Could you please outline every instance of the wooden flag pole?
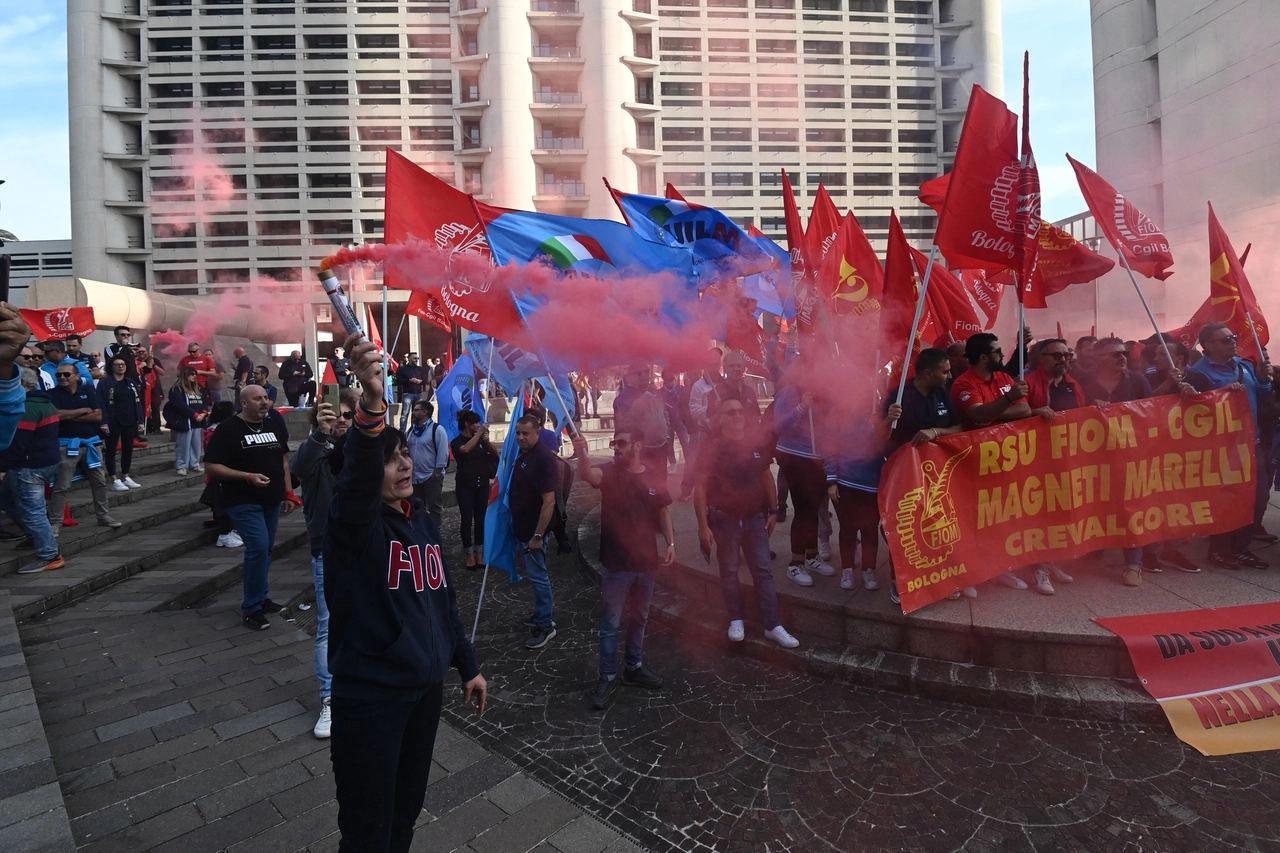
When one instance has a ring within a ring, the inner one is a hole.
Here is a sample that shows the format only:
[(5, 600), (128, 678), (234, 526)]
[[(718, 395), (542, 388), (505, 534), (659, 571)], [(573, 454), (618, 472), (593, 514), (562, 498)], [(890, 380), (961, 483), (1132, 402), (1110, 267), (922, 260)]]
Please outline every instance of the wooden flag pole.
[[(1168, 360), (1168, 364), (1172, 367), (1174, 363), (1166, 340), (1158, 325), (1153, 312), (1146, 297), (1137, 281), (1124, 253), (1120, 248), (1116, 247), (1119, 256), (1136, 290), (1152, 324), (1157, 338), (1160, 342)], [(1259, 351), (1261, 358), (1261, 347)]]
[[(935, 242), (931, 247), (925, 274), (919, 293), (918, 302), (907, 345), (897, 397), (897, 401), (900, 402), (904, 393), (907, 380), (907, 373), (918, 328), (924, 311), (926, 294), (938, 251), (938, 247)], [(891, 425), (891, 429), (895, 429), (897, 425), (897, 419)]]

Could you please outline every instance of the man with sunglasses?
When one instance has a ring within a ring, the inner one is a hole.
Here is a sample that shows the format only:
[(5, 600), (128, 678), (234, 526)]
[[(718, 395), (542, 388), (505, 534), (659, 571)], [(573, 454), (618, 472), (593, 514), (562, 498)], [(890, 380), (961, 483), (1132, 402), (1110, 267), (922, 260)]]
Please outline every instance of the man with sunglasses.
[(39, 345), (44, 355), (44, 362), (40, 364), (39, 369), (45, 390), (52, 390), (59, 385), (56, 375), (58, 368), (66, 366), (78, 371), (81, 383), (92, 386), (93, 378), (87, 365), (68, 357), (65, 343), (61, 340), (53, 339), (46, 341)]
[(79, 470), (90, 485), (97, 522), (102, 527), (118, 528), (123, 525), (111, 517), (108, 510), (108, 495), (101, 451), (103, 441), (101, 435), (102, 407), (93, 383), (83, 383), (74, 363), (63, 363), (56, 368), (55, 377), (58, 386), (49, 391), (49, 396), (58, 411), (61, 458), (49, 507), (49, 515), (56, 535), (60, 528), (74, 475)]
[(600, 560), (605, 572), (602, 581), (602, 611), (599, 635), (600, 676), (593, 699), (594, 710), (605, 710), (618, 687), (617, 670), (618, 636), (621, 627), (626, 637), (622, 683), (650, 689), (661, 689), (664, 680), (643, 668), (643, 638), (659, 560), (654, 535), (661, 534), (666, 542), (661, 565), (670, 566), (675, 560), (673, 523), (668, 508), (672, 501), (664, 483), (653, 483), (642, 460), (643, 432), (617, 427), (610, 445), (614, 452), (614, 460), (600, 467), (591, 466), (587, 441), (578, 431), (572, 438), (577, 455), (579, 476), (601, 492)]
[[(1203, 327), (1198, 338), (1204, 357), (1187, 371), (1186, 381), (1199, 392), (1224, 389), (1246, 390), (1255, 426), (1255, 436), (1261, 435), (1258, 418), (1259, 403), (1272, 392), (1272, 367), (1264, 352), (1260, 365), (1256, 369), (1252, 362), (1238, 355), (1238, 336), (1224, 323), (1212, 323)], [(1268, 470), (1269, 454), (1258, 445), (1255, 449), (1258, 476), (1253, 522), (1237, 530), (1211, 535), (1209, 539), (1209, 561), (1220, 567), (1233, 570), (1242, 567), (1266, 569), (1270, 565), (1249, 552), (1248, 545), (1261, 525), (1269, 494), (1269, 478), (1260, 474)]]

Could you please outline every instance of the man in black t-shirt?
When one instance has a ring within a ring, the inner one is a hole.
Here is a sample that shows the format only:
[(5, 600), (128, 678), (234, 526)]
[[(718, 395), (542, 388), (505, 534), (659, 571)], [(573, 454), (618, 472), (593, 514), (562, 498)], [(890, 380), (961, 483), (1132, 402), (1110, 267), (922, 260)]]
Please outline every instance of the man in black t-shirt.
[(101, 452), (103, 443), (101, 435), (102, 408), (95, 386), (81, 382), (79, 371), (72, 364), (65, 361), (55, 368), (56, 387), (47, 392), (58, 410), (61, 459), (49, 505), (50, 520), (56, 536), (59, 532), (73, 478), (78, 468), (90, 485), (97, 521), (100, 526), (118, 528), (123, 525), (111, 517), (108, 510), (108, 497)]
[(546, 563), (544, 536), (551, 523), (555, 508), (556, 490), (559, 480), (555, 466), (560, 462), (540, 441), (541, 421), (533, 415), (524, 415), (515, 423), (515, 438), (520, 450), (513, 467), (508, 496), (512, 518), (513, 533), (518, 543), (518, 555), (534, 591), (534, 613), (524, 622), (531, 632), (524, 645), (530, 649), (541, 648), (556, 635), (553, 613), (553, 594)]
[[(787, 649), (800, 645), (780, 624), (775, 584), (771, 573), (769, 540), (777, 522), (776, 487), (770, 468), (770, 456), (761, 449), (758, 426), (749, 435), (745, 425), (748, 414), (740, 400), (732, 397), (718, 401), (710, 434), (697, 453), (694, 497), (700, 544), (708, 562), (713, 543), (729, 620), (728, 637), (735, 643), (745, 639), (744, 612), (738, 578), (740, 552), (753, 576), (755, 596), (767, 637)], [(757, 411), (749, 413), (753, 420), (759, 416)]]
[(616, 458), (598, 469), (590, 464), (586, 439), (579, 433), (573, 433), (580, 477), (601, 491), (601, 562), (605, 570), (602, 582), (603, 603), (600, 632), (600, 677), (593, 701), (593, 708), (603, 711), (616, 691), (618, 631), (625, 614), (626, 640), (623, 682), (651, 689), (661, 689), (664, 680), (643, 669), (643, 638), (659, 560), (655, 548), (654, 533), (661, 533), (668, 544), (661, 565), (670, 566), (675, 560), (674, 531), (668, 508), (672, 501), (664, 483), (653, 483), (639, 457), (644, 443), (644, 431), (617, 429), (611, 443)]
[(284, 609), (268, 597), (268, 578), (278, 521), (282, 512), (286, 514), (299, 504), (290, 487), (287, 437), (279, 433), (268, 415), (270, 402), (262, 386), (251, 384), (240, 391), (241, 412), (218, 425), (206, 451), (206, 472), (220, 483), (222, 502), (245, 546), (243, 566), (243, 622), (249, 629), (260, 630), (270, 627), (264, 615)]
[[(922, 351), (915, 359), (915, 377), (905, 386), (902, 403), (902, 414), (892, 432), (885, 451), (886, 458), (903, 445), (910, 443), (917, 445), (964, 430), (947, 390), (951, 380), (951, 360), (947, 353), (939, 349), (930, 348)], [(886, 403), (886, 409), (897, 399), (894, 394)]]

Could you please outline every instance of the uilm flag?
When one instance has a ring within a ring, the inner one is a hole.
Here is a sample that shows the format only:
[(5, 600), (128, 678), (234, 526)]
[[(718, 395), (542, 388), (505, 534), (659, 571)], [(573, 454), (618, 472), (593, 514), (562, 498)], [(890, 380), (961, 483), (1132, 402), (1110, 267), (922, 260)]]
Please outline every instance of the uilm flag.
[(935, 237), (935, 243), (953, 268), (1001, 270), (1013, 267), (1018, 260), (1017, 248), (1022, 240), (1018, 230), (1018, 201), (1022, 171), (1018, 145), (1017, 118), (1002, 102), (975, 84), (972, 91)]
[(821, 268), (829, 252), (835, 243), (838, 231), (841, 225), (841, 218), (837, 209), (824, 185), (820, 184), (813, 204), (805, 233), (809, 259), (816, 275)]
[[(388, 244), (403, 243), (415, 237), (449, 256), (472, 253), (487, 256), (489, 251), (484, 234), (468, 195), (456, 189), (396, 152), (388, 150), (386, 157), (385, 239)], [(447, 318), (468, 329), (505, 340), (524, 340), (523, 324), (507, 291), (489, 292), (487, 282), (454, 281), (437, 291), (425, 292), (416, 288), (405, 271), (388, 262), (383, 274), (388, 286), (415, 290), (408, 310), (447, 329)], [(430, 304), (437, 297), (440, 306)]]
[(848, 315), (861, 316), (879, 309), (884, 287), (884, 270), (869, 241), (853, 213), (849, 211), (841, 222), (831, 249), (819, 270), (817, 284), (819, 292), (831, 307), (832, 314), (838, 317)]
[(67, 307), (50, 309), (20, 309), (21, 317), (31, 329), (33, 337), (41, 341), (54, 339), (64, 340), (71, 335), (77, 335), (83, 338), (96, 330), (95, 314), (92, 307)]
[(1076, 175), (1082, 194), (1099, 227), (1116, 250), (1123, 255), (1131, 269), (1145, 276), (1165, 280), (1172, 274), (1173, 260), (1167, 240), (1152, 221), (1096, 172), (1067, 155)]
[[(917, 276), (910, 246), (907, 241), (895, 211), (891, 210), (884, 276), (879, 345), (882, 360), (889, 359), (891, 377), (896, 378), (903, 367), (903, 360), (911, 335), (911, 327), (916, 309), (918, 295)], [(918, 328), (915, 340), (911, 342), (911, 360), (920, 350), (921, 330)], [(926, 319), (922, 317), (921, 327), (926, 326)]]

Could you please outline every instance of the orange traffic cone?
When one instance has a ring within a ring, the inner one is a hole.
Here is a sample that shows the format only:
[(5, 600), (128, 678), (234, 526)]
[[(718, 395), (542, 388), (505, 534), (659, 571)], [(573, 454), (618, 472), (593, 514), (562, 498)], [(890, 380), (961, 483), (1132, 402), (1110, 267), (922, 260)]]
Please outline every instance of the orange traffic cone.
[(71, 527), (78, 526), (79, 522), (74, 519), (71, 512), (69, 503), (64, 506), (64, 511), (62, 523), (62, 527)]

